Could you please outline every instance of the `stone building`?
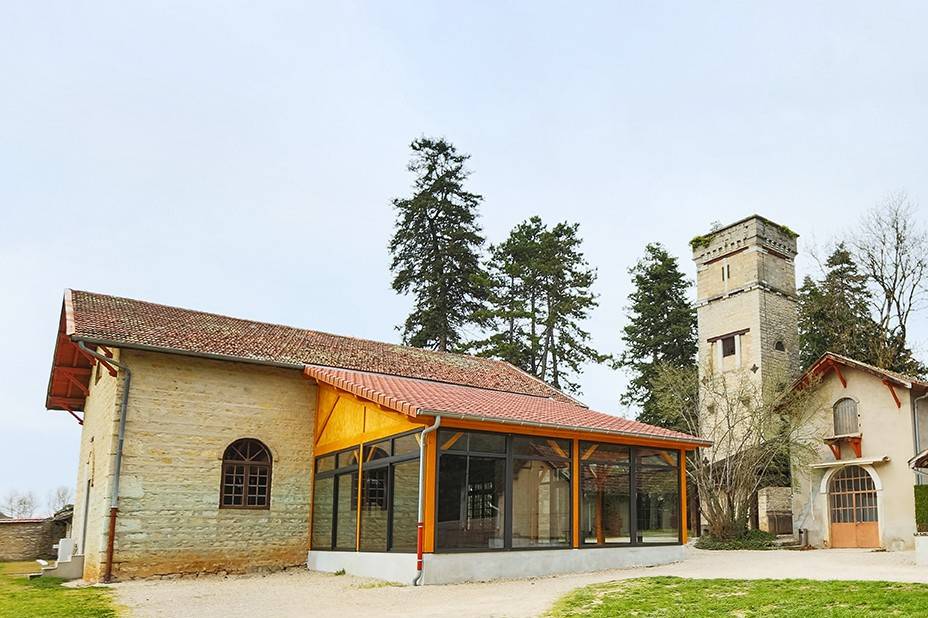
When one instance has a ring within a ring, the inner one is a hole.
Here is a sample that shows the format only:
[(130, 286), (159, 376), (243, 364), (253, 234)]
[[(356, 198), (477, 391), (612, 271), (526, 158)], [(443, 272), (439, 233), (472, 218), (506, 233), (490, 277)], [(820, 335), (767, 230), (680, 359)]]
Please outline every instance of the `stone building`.
[[(796, 234), (787, 228), (755, 215), (693, 239), (693, 252), (697, 267), (697, 303), (700, 374), (720, 374), (727, 382), (746, 381), (761, 394), (787, 386), (816, 389), (808, 399), (802, 434), (812, 449), (792, 453), (785, 478), (789, 486), (760, 486), (753, 525), (765, 530), (786, 519), (782, 532), (803, 533), (810, 544), (820, 547), (882, 547), (890, 550), (912, 548), (915, 526), (913, 485), (923, 481), (907, 462), (928, 447), (928, 383), (828, 352), (798, 377), (798, 327), (794, 259), (797, 253)], [(714, 462), (735, 454), (716, 447), (711, 456)], [(702, 410), (701, 422), (710, 427), (714, 419), (712, 410)]]
[[(436, 352), (217, 315), (69, 289), (64, 296), (47, 396), (47, 408), (70, 412), (82, 425), (72, 537), (75, 557), (88, 581), (202, 572), (238, 572), (306, 564), (318, 570), (347, 572), (409, 582), (429, 583), (560, 573), (681, 560), (686, 516), (685, 453), (708, 444), (699, 438), (594, 411), (569, 396), (504, 362)], [(528, 561), (522, 550), (537, 550)]]
[(820, 547), (865, 547), (892, 550), (912, 549), (916, 530), (914, 485), (924, 481), (924, 475), (911, 469), (909, 462), (915, 453), (928, 449), (928, 382), (881, 369), (837, 354), (827, 353), (808, 369), (798, 383), (814, 382), (819, 396), (809, 422), (817, 436), (813, 455), (793, 458), (793, 507), (794, 527), (807, 533), (809, 544)]
[[(698, 367), (701, 379), (712, 373), (725, 381), (733, 396), (760, 399), (769, 396), (772, 389), (790, 383), (798, 368), (798, 324), (794, 258), (797, 253), (796, 233), (757, 214), (694, 238), (692, 242), (693, 258), (697, 266)], [(755, 501), (752, 517), (754, 527), (784, 532), (789, 528), (788, 497), (788, 462), (783, 461), (779, 474), (773, 475), (762, 487), (760, 499)], [(700, 412), (703, 429), (729, 420), (730, 412), (717, 411), (708, 406)], [(719, 461), (737, 454), (726, 445), (717, 445), (708, 452), (712, 461)], [(776, 522), (786, 522), (777, 530)], [(738, 443), (741, 439), (731, 439), (729, 443)]]

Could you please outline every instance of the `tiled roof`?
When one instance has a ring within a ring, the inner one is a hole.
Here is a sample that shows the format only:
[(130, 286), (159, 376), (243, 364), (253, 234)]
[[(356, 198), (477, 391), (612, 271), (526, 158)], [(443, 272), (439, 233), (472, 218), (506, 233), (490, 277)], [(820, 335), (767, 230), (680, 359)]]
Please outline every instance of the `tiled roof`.
[(564, 402), (578, 403), (556, 389), (503, 361), (420, 349), (274, 324), (263, 323), (113, 296), (68, 289), (65, 294), (66, 335), (73, 339), (119, 347), (153, 349), (210, 356), (247, 362), (261, 362), (297, 367), (308, 364), (359, 370), (423, 379), (551, 398)]
[(591, 410), (573, 403), (543, 397), (484, 389), (385, 374), (308, 365), (304, 372), (315, 379), (408, 415), (443, 415), (492, 422), (566, 428), (580, 431), (618, 434), (700, 444), (707, 443), (690, 435)]
[(917, 387), (928, 387), (928, 383), (921, 379), (878, 367), (855, 359), (832, 352), (825, 352), (806, 372), (800, 380), (810, 373), (814, 372), (831, 362), (836, 362), (848, 367), (856, 368), (894, 381), (907, 388), (911, 388), (913, 385)]

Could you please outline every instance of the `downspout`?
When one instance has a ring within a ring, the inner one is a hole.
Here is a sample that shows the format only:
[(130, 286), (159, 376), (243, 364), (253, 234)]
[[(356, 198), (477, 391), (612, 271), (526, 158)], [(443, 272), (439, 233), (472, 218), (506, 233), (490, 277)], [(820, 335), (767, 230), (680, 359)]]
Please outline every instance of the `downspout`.
[(417, 557), (416, 568), (417, 572), (412, 584), (415, 586), (421, 585), (423, 574), (424, 517), (425, 505), (425, 480), (426, 458), (426, 439), (428, 434), (434, 432), (440, 427), (441, 421), (441, 415), (435, 416), (434, 423), (420, 432), (420, 446), (419, 483), (418, 508), (417, 537)]
[(118, 498), (121, 463), (124, 442), (128, 400), (131, 381), (131, 372), (127, 366), (86, 347), (82, 340), (76, 344), (85, 352), (103, 362), (113, 365), (124, 372), (124, 380), (120, 408), (120, 413), (118, 431), (118, 439), (116, 447), (110, 506), (108, 534), (105, 568), (105, 573), (103, 579), (104, 583), (109, 583), (112, 578), (112, 573), (116, 522), (118, 507)]

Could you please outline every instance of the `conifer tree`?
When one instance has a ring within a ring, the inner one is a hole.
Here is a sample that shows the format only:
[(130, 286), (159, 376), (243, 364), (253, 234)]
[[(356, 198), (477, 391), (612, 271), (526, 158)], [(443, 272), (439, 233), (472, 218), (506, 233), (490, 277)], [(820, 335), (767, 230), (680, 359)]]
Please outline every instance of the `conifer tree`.
[(480, 355), (503, 359), (558, 388), (577, 393), (579, 386), (574, 380), (586, 362), (602, 362), (607, 359), (589, 344), (590, 334), (581, 326), (598, 303), (592, 289), (596, 275), (583, 256), (577, 224), (560, 223), (549, 229), (537, 215), (517, 225), (504, 243), (491, 247), (488, 269), (493, 286), (488, 317), (492, 326), (488, 337), (473, 346)]
[(483, 198), (463, 188), (469, 172), (464, 166), (470, 156), (458, 153), (454, 145), (442, 138), (436, 139), (423, 137), (411, 142), (413, 156), (407, 168), (416, 175), (412, 197), (393, 199), (396, 216), (394, 234), (388, 246), (392, 257), (393, 289), (400, 293), (414, 295), (414, 308), (402, 327), (403, 342), (413, 346), (448, 351), (461, 349), (465, 330), (470, 325), (481, 326), (488, 285), (480, 260), (480, 251), (484, 241), (477, 219), (477, 209)]
[(872, 318), (869, 310), (871, 295), (868, 289), (866, 276), (860, 272), (845, 245), (840, 243), (826, 261), (826, 271), (820, 283), (807, 276), (799, 290), (799, 324), (800, 360), (804, 369), (816, 361), (824, 352), (829, 351), (872, 364), (878, 364), (875, 346), (880, 336), (879, 326)]
[(620, 398), (624, 405), (636, 405), (640, 408), (638, 419), (648, 423), (682, 429), (682, 419), (669, 419), (657, 409), (654, 381), (661, 366), (682, 368), (695, 366), (696, 346), (696, 311), (687, 296), (690, 285), (679, 268), (677, 260), (658, 242), (646, 245), (644, 257), (629, 270), (634, 287), (629, 308), (630, 320), (623, 330), (622, 338), (625, 348), (616, 365), (625, 369), (632, 375), (627, 390)]

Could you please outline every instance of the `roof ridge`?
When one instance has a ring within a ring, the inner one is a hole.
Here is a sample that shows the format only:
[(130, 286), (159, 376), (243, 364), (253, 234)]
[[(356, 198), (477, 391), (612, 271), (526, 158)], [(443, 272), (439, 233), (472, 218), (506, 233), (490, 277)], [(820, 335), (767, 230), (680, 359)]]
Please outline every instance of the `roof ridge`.
[(331, 332), (274, 322), (263, 321), (233, 316), (216, 312), (194, 309), (123, 296), (76, 289), (66, 288), (66, 292), (75, 292), (95, 296), (146, 304), (152, 306), (178, 310), (251, 324), (280, 327), (297, 331), (308, 332), (344, 339), (396, 347), (415, 352), (421, 352), (429, 355), (444, 356), (502, 363), (508, 364), (518, 371), (560, 393), (567, 397), (571, 397), (560, 389), (556, 388), (506, 361), (499, 359), (457, 352), (434, 350), (392, 342), (340, 334)]

